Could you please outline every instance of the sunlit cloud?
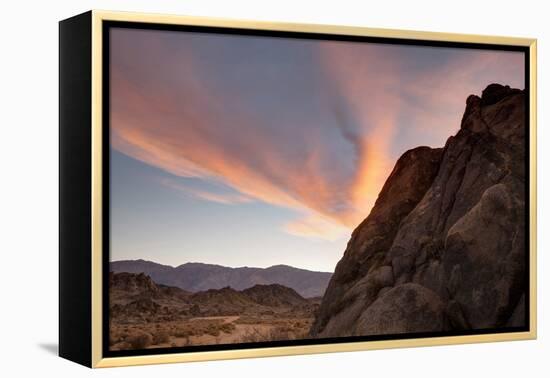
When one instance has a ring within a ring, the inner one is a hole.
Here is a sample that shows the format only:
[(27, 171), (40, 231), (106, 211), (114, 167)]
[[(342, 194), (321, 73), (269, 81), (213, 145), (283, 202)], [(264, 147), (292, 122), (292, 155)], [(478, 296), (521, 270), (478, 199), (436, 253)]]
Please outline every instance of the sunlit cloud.
[(162, 185), (175, 190), (195, 199), (227, 205), (234, 205), (254, 202), (254, 200), (248, 196), (237, 193), (219, 193), (195, 188), (181, 184), (169, 179), (161, 180)]
[(522, 78), (523, 62), (517, 56), (499, 52), (483, 53), (476, 51), (436, 63), (426, 62), (427, 68), (417, 62), (419, 52), (386, 45), (286, 40), (278, 39), (264, 40), (182, 33), (115, 30), (112, 37), (111, 96), (111, 141), (113, 148), (129, 156), (179, 177), (192, 177), (228, 186), (236, 193), (222, 194), (169, 184), (173, 188), (197, 199), (229, 205), (257, 201), (294, 210), (301, 217), (281, 226), (287, 233), (298, 236), (331, 240), (348, 235), (359, 222), (367, 216), (396, 160), (405, 150), (422, 144), (438, 147), (457, 130), (467, 94), (479, 92), (491, 80), (510, 83), (510, 78)]
[(325, 43), (320, 49), (321, 53), (320, 63), (325, 68), (327, 80), (331, 81), (334, 91), (340, 97), (337, 126), (342, 133), (343, 137), (354, 146), (356, 157), (356, 167), (348, 194), (351, 201), (354, 205), (352, 210), (345, 215), (344, 223), (352, 227), (356, 226), (365, 216), (372, 207), (384, 182), (394, 162), (390, 149), (401, 104), (397, 89), (400, 78), (396, 74), (398, 70), (396, 63), (384, 48), (378, 45), (364, 45), (359, 47), (349, 43), (333, 43)]
[(288, 223), (284, 225), (284, 230), (288, 233), (295, 236), (332, 241), (334, 241), (345, 236), (349, 236), (349, 228), (344, 226), (337, 222), (319, 215), (310, 215)]

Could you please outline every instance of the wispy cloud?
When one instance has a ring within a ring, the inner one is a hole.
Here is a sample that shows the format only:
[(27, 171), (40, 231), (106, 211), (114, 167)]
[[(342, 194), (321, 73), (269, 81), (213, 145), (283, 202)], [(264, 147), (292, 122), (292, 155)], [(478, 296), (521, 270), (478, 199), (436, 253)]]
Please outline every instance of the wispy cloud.
[[(235, 204), (259, 201), (292, 209), (303, 216), (286, 224), (283, 228), (290, 234), (308, 237), (333, 239), (350, 232), (369, 212), (396, 159), (405, 150), (422, 144), (438, 146), (457, 129), (467, 92), (479, 92), (488, 80), (511, 81), (523, 78), (522, 60), (508, 53), (468, 51), (442, 55), (438, 52), (382, 45), (233, 37), (183, 33), (134, 31), (122, 29), (113, 33), (111, 117), (113, 147), (127, 155), (181, 177), (195, 177), (229, 186), (238, 194), (213, 193), (177, 186), (173, 188), (199, 199), (225, 204)], [(425, 54), (432, 58), (423, 62)]]
[(324, 240), (333, 241), (345, 236), (349, 236), (349, 228), (339, 223), (318, 214), (310, 214), (302, 218), (292, 221), (284, 225), (284, 230), (288, 233), (295, 236)]
[(163, 185), (191, 197), (202, 200), (227, 205), (231, 205), (249, 203), (255, 201), (251, 197), (237, 193), (217, 193), (212, 191), (202, 190), (181, 184), (169, 179), (160, 180)]

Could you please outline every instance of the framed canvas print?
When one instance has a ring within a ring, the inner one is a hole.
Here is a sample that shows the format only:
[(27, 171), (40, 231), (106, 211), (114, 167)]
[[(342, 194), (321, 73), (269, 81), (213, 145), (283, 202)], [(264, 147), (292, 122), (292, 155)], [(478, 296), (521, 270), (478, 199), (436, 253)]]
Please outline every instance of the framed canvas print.
[(60, 356), (87, 366), (98, 367), (415, 346), (528, 339), (536, 338), (536, 169), (536, 41), (532, 39), (464, 35), (305, 24), (293, 24), (93, 11), (60, 22)]

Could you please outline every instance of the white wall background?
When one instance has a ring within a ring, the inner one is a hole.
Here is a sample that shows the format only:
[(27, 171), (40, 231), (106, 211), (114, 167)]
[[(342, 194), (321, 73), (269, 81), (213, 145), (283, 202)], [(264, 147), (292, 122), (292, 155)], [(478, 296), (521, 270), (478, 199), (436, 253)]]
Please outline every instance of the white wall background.
[[(50, 375), (76, 377), (93, 375), (104, 377), (127, 375), (134, 377), (168, 376), (207, 377), (231, 377), (362, 376), (451, 377), (483, 376), (490, 377), (547, 376), (550, 372), (550, 347), (546, 296), (549, 284), (548, 257), (550, 221), (549, 192), (549, 132), (548, 128), (550, 97), (548, 81), (550, 61), (548, 14), (544, 1), (466, 0), (363, 1), (237, 0), (169, 0), (71, 1), (20, 1), (2, 2), (0, 76), (1, 115), (0, 132), (0, 212), (1, 216), (0, 311), (0, 375), (6, 377)], [(539, 213), (538, 263), (539, 340), (532, 341), (331, 354), (111, 369), (94, 372), (56, 357), (57, 332), (58, 162), (57, 93), (58, 21), (93, 8), (312, 23), (324, 23), (421, 30), (533, 37), (539, 38), (538, 81), (539, 131)]]

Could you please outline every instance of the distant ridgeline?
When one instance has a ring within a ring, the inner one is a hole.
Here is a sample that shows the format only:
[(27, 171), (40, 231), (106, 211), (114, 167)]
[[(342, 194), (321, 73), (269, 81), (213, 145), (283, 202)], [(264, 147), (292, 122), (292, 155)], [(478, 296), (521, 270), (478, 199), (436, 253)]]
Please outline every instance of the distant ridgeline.
[(304, 298), (322, 297), (333, 273), (311, 271), (284, 265), (278, 265), (267, 268), (254, 268), (246, 267), (234, 268), (202, 263), (188, 263), (175, 267), (144, 260), (124, 260), (110, 262), (110, 270), (114, 272), (145, 273), (156, 283), (180, 288), (187, 291), (194, 292), (230, 287), (236, 290), (243, 290), (258, 285), (279, 284), (293, 289)]

